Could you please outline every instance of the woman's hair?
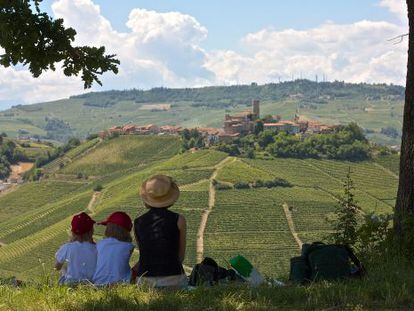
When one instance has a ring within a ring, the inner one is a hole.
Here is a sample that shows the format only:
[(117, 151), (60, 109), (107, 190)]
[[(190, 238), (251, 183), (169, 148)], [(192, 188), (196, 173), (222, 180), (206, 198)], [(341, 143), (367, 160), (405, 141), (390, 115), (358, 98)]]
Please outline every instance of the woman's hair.
[(93, 235), (94, 231), (93, 229), (88, 232), (83, 234), (76, 234), (72, 232), (72, 235), (70, 239), (70, 242), (74, 242), (77, 241), (82, 243), (84, 242), (88, 242), (93, 243)]
[(127, 242), (132, 242), (132, 238), (130, 232), (126, 229), (118, 225), (111, 223), (107, 223), (105, 232), (105, 236), (114, 238), (120, 241)]
[[(155, 207), (153, 207), (148, 204), (144, 202), (143, 202), (145, 207), (149, 209), (153, 208)], [(171, 207), (172, 205), (173, 207), (173, 204), (165, 207), (162, 207), (162, 209), (167, 209)]]

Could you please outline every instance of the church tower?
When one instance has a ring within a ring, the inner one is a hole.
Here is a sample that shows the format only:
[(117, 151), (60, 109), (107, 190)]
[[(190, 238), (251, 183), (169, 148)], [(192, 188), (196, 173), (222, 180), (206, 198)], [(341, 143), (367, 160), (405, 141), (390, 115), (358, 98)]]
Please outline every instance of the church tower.
[(260, 118), (260, 101), (256, 99), (252, 101), (252, 110), (254, 111), (252, 111), (255, 118), (258, 119)]

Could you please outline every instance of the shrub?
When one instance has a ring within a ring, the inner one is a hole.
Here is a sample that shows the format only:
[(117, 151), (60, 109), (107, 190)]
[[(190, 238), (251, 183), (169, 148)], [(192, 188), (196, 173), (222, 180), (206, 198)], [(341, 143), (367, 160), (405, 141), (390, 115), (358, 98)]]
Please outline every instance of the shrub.
[(373, 212), (364, 216), (364, 222), (358, 230), (357, 232), (358, 240), (358, 245), (361, 253), (371, 255), (380, 253), (384, 250), (387, 240), (390, 236), (391, 230), (392, 230), (390, 224), (393, 218), (393, 215), (375, 215)]
[(83, 174), (80, 172), (78, 173), (77, 174), (76, 178), (78, 179), (82, 179), (83, 178)]
[(98, 192), (102, 191), (103, 190), (103, 186), (101, 184), (97, 184), (93, 189), (93, 191)]
[(291, 185), (287, 180), (280, 178), (275, 178), (273, 181), (274, 188), (275, 187), (292, 187), (292, 183)]
[(98, 134), (94, 133), (95, 134), (90, 134), (87, 136), (87, 140), (92, 140), (98, 138)]
[(229, 190), (234, 188), (231, 185), (217, 182), (216, 186), (215, 184), (215, 189), (220, 190)]
[(264, 187), (270, 188), (269, 189), (274, 187), (274, 185), (273, 181), (269, 180), (268, 181), (264, 181)]
[(264, 182), (261, 180), (255, 180), (257, 181), (253, 182), (252, 187), (255, 188), (259, 188), (264, 187)]
[[(276, 178), (272, 180), (266, 180), (268, 181), (261, 182), (262, 187), (272, 188), (279, 187), (292, 187), (292, 186), (287, 180), (280, 178)], [(256, 189), (258, 186), (259, 185), (256, 185)], [(260, 186), (260, 183), (259, 184)]]
[(249, 189), (250, 187), (249, 183), (243, 182), (238, 182), (234, 184), (234, 188), (237, 189)]

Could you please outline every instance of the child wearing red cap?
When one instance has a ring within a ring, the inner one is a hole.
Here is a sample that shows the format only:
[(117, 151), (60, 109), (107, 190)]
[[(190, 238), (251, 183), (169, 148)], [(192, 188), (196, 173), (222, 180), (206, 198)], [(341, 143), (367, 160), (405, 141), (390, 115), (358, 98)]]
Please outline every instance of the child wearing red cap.
[[(95, 271), (97, 258), (97, 252), (95, 243), (93, 241), (93, 228), (95, 221), (90, 216), (83, 212), (72, 217), (71, 228), (72, 236), (70, 242), (66, 243), (60, 247), (55, 256), (56, 260), (55, 269), (62, 272), (59, 280), (59, 284), (73, 284), (85, 282), (91, 282)], [(62, 269), (65, 263), (66, 263), (66, 269)]]
[(97, 243), (97, 248), (98, 256), (96, 270), (92, 281), (97, 285), (108, 285), (118, 283), (126, 283), (130, 281), (131, 270), (130, 268), (129, 261), (134, 247), (132, 243), (131, 231), (133, 226), (131, 218), (125, 212), (115, 212), (107, 218), (108, 219), (98, 224), (106, 225), (105, 238)]

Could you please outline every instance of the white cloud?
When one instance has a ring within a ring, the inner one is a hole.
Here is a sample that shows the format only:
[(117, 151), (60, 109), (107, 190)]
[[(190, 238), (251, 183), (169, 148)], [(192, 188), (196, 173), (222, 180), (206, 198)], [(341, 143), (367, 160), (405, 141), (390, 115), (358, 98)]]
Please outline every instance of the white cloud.
[(207, 37), (207, 29), (198, 23), (196, 19), (191, 16), (177, 12), (160, 13), (143, 9), (133, 9), (129, 14), (127, 25), (131, 31), (126, 33), (121, 33), (114, 30), (109, 21), (100, 14), (99, 6), (93, 4), (91, 0), (59, 0), (52, 5), (55, 16), (64, 18), (66, 25), (74, 27), (78, 31), (77, 44), (105, 45), (109, 53), (115, 53), (121, 61), (120, 72), (118, 76), (106, 75), (105, 86), (113, 89), (113, 83), (125, 87), (142, 87), (146, 88), (159, 85), (182, 86), (202, 84), (207, 83), (214, 75), (203, 67), (206, 55), (204, 50), (198, 45)]
[(386, 40), (403, 32), (402, 27), (386, 22), (374, 22), (366, 20), (351, 24), (340, 25), (329, 22), (315, 28), (306, 30), (296, 30), (290, 29), (279, 31), (272, 29), (264, 29), (258, 32), (246, 35), (242, 40), (245, 53), (241, 55), (230, 51), (224, 52), (218, 51), (211, 55), (206, 66), (217, 74), (218, 80), (227, 83), (248, 83), (254, 81), (260, 83), (275, 81), (280, 77), (282, 80), (291, 79), (292, 75), (297, 78), (301, 75), (304, 77), (313, 79), (318, 74), (321, 78), (324, 73), (331, 80), (335, 79), (353, 82), (373, 82), (404, 83), (405, 76), (406, 42), (394, 46)]
[(13, 103), (32, 103), (52, 100), (69, 97), (71, 95), (83, 92), (82, 81), (78, 78), (69, 78), (64, 76), (62, 72), (56, 71), (57, 72), (50, 71), (46, 72), (36, 79), (32, 77), (31, 73), (26, 69), (17, 69), (12, 67), (0, 69), (0, 101), (7, 101), (9, 106)]
[(407, 24), (408, 20), (407, 15), (407, 9), (406, 2), (403, 0), (381, 0), (379, 4), (381, 6), (387, 8), (390, 12), (394, 14), (401, 20), (403, 24)]
[[(241, 40), (242, 52), (227, 50), (206, 51), (202, 47), (209, 31), (192, 16), (178, 12), (163, 13), (137, 8), (131, 11), (126, 24), (129, 30), (125, 32), (116, 31), (108, 20), (101, 14), (99, 6), (91, 0), (56, 0), (52, 6), (54, 16), (63, 18), (66, 25), (75, 28), (78, 34), (75, 44), (84, 45), (106, 46), (107, 53), (116, 54), (121, 61), (120, 71), (118, 75), (107, 73), (102, 78), (105, 89), (146, 88), (157, 86), (166, 86), (175, 87), (254, 82), (263, 83), (289, 79), (293, 76), (313, 79), (317, 73), (320, 77), (324, 74), (331, 80), (335, 79), (356, 82), (383, 82), (404, 84), (405, 77), (407, 41), (395, 46), (386, 40), (407, 32), (405, 1), (399, 0), (378, 0), (378, 5), (382, 6), (399, 18), (395, 23), (383, 21), (373, 21), (365, 20), (350, 24), (337, 24), (329, 21), (315, 28), (300, 30), (290, 29), (278, 30), (267, 28), (244, 36)], [(83, 92), (83, 84), (79, 78), (66, 78), (60, 71), (48, 72), (35, 80), (27, 70), (14, 68), (0, 68), (0, 102), (13, 100), (29, 103), (61, 98)], [(95, 85), (93, 90), (102, 90)]]

